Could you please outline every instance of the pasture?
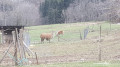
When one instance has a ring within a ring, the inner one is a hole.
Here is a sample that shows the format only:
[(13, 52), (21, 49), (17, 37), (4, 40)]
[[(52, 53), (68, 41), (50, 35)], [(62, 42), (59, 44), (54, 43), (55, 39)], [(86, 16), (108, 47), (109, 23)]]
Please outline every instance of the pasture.
[[(111, 25), (107, 22), (85, 22), (87, 23), (82, 22), (84, 23), (79, 23), (61, 24), (45, 25), (37, 26), (27, 27), (24, 29), (28, 29), (30, 34), (31, 44), (30, 48), (32, 51), (37, 53), (38, 57), (39, 65), (34, 65), (36, 66), (32, 65), (34, 64), (37, 62), (32, 60), (32, 59), (29, 60), (33, 62), (32, 63), (30, 67), (39, 67), (39, 66), (44, 67), (120, 67), (120, 34), (120, 25), (118, 24), (111, 24)], [(61, 30), (65, 31), (63, 35), (60, 35), (60, 39), (58, 42), (58, 37), (53, 37), (55, 38), (51, 39), (51, 42), (45, 40), (44, 43), (41, 44), (40, 39), (40, 34), (43, 33), (49, 33), (53, 31), (56, 32)], [(83, 39), (84, 33), (84, 29), (88, 28), (89, 26), (89, 32), (86, 38), (86, 39), (81, 40), (80, 37), (80, 33)], [(101, 62), (99, 62), (99, 50), (101, 47)], [(100, 37), (100, 24), (101, 26), (101, 42), (99, 41)], [(104, 62), (108, 63), (109, 64), (104, 64), (105, 63)], [(103, 64), (97, 64), (99, 63), (103, 63)]]

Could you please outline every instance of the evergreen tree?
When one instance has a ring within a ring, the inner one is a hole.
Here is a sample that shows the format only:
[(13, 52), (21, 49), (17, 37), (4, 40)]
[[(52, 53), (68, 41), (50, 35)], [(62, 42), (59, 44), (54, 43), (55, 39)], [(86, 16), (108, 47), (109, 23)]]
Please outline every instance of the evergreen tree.
[(70, 6), (68, 5), (74, 1), (72, 0), (45, 0), (44, 4), (43, 2), (42, 5), (41, 4), (40, 9), (42, 13), (42, 15), (45, 19), (45, 24), (51, 24), (60, 23), (64, 23), (65, 19), (62, 13), (63, 10), (68, 9), (66, 8)]

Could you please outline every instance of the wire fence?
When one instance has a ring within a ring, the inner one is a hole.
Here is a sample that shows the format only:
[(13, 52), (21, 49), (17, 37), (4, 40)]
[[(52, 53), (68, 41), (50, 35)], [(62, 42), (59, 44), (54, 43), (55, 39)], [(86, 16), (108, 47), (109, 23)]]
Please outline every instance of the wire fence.
[(64, 34), (59, 36), (59, 40), (58, 41), (58, 37), (51, 39), (51, 43), (50, 43), (47, 41), (46, 41), (42, 44), (41, 45), (40, 38), (39, 36), (39, 40), (35, 40), (37, 41), (32, 43), (33, 44), (39, 44), (40, 46), (40, 48), (36, 49), (35, 47), (35, 52), (36, 50), (39, 54), (38, 55), (40, 58), (41, 63), (45, 63), (66, 62), (89, 62), (87, 61), (93, 62), (93, 61), (97, 62), (102, 61), (115, 62), (120, 60), (119, 45), (120, 39), (119, 41), (120, 35), (119, 37), (120, 29), (112, 26), (114, 26), (114, 24), (110, 27), (114, 27), (112, 28), (109, 27), (105, 28), (104, 25), (96, 25), (99, 27), (97, 27), (98, 29), (92, 27), (94, 26), (88, 27), (88, 26), (82, 30), (64, 30)]

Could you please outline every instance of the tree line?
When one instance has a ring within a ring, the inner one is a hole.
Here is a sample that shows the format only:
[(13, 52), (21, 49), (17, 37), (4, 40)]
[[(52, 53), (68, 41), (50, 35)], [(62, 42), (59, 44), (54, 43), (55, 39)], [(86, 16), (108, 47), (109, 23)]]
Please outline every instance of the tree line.
[(6, 25), (11, 26), (30, 26), (34, 25), (49, 24), (67, 23), (75, 22), (79, 22), (96, 21), (108, 21), (115, 22), (115, 23), (120, 21), (120, 0), (0, 0), (0, 27), (2, 24), (2, 26)]
[(120, 1), (118, 0), (45, 0), (44, 4), (43, 2), (42, 5), (40, 7), (40, 12), (42, 12), (42, 16), (44, 19), (43, 24), (48, 24), (63, 23), (78, 22), (96, 21), (106, 21), (115, 22), (115, 23), (120, 21), (119, 17), (119, 13)]

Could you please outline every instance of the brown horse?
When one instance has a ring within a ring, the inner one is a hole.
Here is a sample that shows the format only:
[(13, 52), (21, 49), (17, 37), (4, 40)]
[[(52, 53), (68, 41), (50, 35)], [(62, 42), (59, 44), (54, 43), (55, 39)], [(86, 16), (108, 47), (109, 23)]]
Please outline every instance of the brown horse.
[(50, 39), (54, 38), (53, 37), (53, 33), (43, 33), (40, 35), (41, 41), (42, 44), (46, 38), (47, 42), (48, 40), (50, 44)]

